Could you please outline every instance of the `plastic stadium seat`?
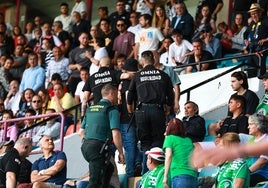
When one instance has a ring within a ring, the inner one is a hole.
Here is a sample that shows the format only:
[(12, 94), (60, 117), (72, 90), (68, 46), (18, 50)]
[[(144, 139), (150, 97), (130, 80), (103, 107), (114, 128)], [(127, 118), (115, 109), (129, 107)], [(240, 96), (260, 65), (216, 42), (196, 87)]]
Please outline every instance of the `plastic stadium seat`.
[[(66, 134), (65, 132), (65, 136), (66, 136), (70, 135), (74, 133), (74, 124), (71, 124), (67, 129)], [(77, 123), (76, 126), (76, 133), (80, 128), (81, 124), (79, 123)]]

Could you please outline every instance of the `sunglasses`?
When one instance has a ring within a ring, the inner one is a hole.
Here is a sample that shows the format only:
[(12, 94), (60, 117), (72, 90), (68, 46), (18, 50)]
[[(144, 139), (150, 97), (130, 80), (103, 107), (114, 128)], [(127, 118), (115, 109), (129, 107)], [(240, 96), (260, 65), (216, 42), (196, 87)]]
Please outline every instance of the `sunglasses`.
[(40, 103), (42, 101), (40, 100), (36, 100), (32, 101), (32, 103)]
[(125, 25), (123, 24), (117, 24), (117, 27), (123, 27)]

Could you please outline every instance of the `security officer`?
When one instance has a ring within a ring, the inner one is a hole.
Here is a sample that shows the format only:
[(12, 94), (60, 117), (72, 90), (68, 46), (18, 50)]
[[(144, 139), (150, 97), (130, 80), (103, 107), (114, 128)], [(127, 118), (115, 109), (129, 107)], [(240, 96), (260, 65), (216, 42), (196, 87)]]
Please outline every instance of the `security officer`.
[[(138, 100), (138, 110), (135, 111), (135, 116), (138, 134), (138, 137), (141, 142), (141, 149), (144, 151), (150, 150), (153, 147), (162, 147), (164, 139), (165, 125), (165, 115), (169, 115), (170, 111), (170, 107), (174, 105), (174, 93), (172, 84), (170, 79), (168, 75), (162, 71), (155, 68), (154, 65), (154, 57), (152, 51), (144, 51), (141, 56), (140, 62), (143, 67), (143, 69), (134, 76), (130, 84), (127, 99), (128, 109), (129, 113), (134, 113), (134, 99), (137, 98)], [(143, 168), (146, 166), (145, 157), (143, 161), (144, 163)]]
[(109, 57), (103, 57), (100, 61), (100, 67), (99, 71), (89, 77), (85, 84), (84, 89), (83, 87), (84, 94), (82, 104), (82, 116), (84, 115), (86, 108), (88, 100), (92, 98), (91, 94), (93, 94), (94, 100), (94, 104), (98, 103), (102, 97), (101, 96), (101, 90), (103, 86), (104, 85), (110, 83), (114, 86), (116, 87), (120, 84), (120, 79), (126, 79), (128, 78), (128, 74), (123, 73), (120, 71), (111, 70), (109, 69), (111, 61)]
[(81, 149), (83, 155), (86, 160), (89, 164), (90, 177), (88, 187), (91, 188), (97, 188), (101, 186), (102, 179), (105, 175), (108, 166), (109, 156), (109, 146), (112, 139), (119, 152), (118, 158), (120, 163), (124, 163), (124, 158), (122, 144), (120, 129), (120, 122), (119, 113), (115, 106), (113, 106), (117, 104), (118, 97), (117, 96), (118, 92), (116, 88), (110, 84), (107, 84), (102, 87), (101, 93), (103, 98), (96, 104), (89, 107), (83, 120), (81, 127), (79, 131), (79, 135), (83, 138), (83, 143)]

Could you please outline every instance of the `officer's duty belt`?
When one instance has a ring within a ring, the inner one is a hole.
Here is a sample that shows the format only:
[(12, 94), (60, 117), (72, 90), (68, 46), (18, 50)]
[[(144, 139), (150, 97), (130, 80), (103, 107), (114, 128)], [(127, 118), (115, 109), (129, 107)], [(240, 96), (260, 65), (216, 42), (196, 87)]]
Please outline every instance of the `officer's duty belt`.
[(105, 141), (103, 141), (96, 139), (89, 139), (83, 138), (82, 143), (86, 142), (95, 143), (105, 143)]
[(164, 108), (163, 107), (163, 105), (161, 104), (147, 103), (141, 103), (141, 106), (152, 107)]

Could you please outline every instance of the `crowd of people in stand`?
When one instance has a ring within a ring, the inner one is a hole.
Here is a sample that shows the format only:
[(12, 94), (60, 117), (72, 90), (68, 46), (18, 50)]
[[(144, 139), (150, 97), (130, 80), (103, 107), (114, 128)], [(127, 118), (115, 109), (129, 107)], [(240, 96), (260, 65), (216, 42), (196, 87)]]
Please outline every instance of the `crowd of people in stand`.
[[(14, 123), (10, 122), (0, 125), (0, 171), (0, 187), (56, 187), (120, 187), (115, 164), (115, 146), (119, 153), (117, 162), (126, 164), (126, 174), (128, 178), (143, 175), (137, 187), (198, 187), (198, 174), (199, 160), (191, 162), (192, 152), (200, 152), (209, 147), (216, 147), (228, 149), (235, 147), (245, 138), (255, 143), (267, 140), (268, 126), (268, 109), (267, 105), (268, 75), (266, 71), (266, 62), (268, 39), (267, 2), (260, 0), (233, 0), (232, 26), (221, 21), (217, 15), (224, 5), (222, 0), (199, 0), (195, 17), (190, 14), (183, 0), (171, 0), (164, 4), (154, 0), (136, 0), (130, 3), (123, 0), (116, 0), (115, 12), (108, 14), (108, 7), (98, 7), (99, 22), (95, 25), (91, 25), (86, 4), (83, 0), (76, 0), (70, 12), (68, 3), (60, 3), (60, 15), (50, 22), (37, 15), (34, 19), (26, 22), (24, 30), (17, 25), (13, 26), (5, 22), (4, 14), (0, 12), (0, 110), (1, 120), (61, 112), (65, 114), (64, 131), (74, 122), (75, 110), (67, 110), (81, 103), (81, 113), (79, 135), (82, 140), (81, 151), (89, 166), (89, 172), (79, 179), (67, 181), (67, 159), (64, 152), (54, 151), (54, 141), (60, 137), (60, 124), (57, 118), (47, 120), (45, 124), (40, 126), (34, 125), (47, 118), (31, 119)], [(194, 72), (216, 69), (220, 62), (207, 60), (219, 59), (227, 55), (247, 54), (257, 52), (261, 54), (261, 65), (256, 56), (248, 56), (248, 72), (238, 71), (231, 74), (231, 86), (235, 93), (229, 98), (227, 115), (221, 121), (209, 124), (209, 134), (215, 136), (215, 142), (203, 143), (206, 134), (205, 119), (199, 115), (198, 101), (188, 101), (184, 104), (185, 114), (181, 120), (175, 117), (180, 111), (180, 74), (189, 74)], [(268, 180), (268, 158), (265, 154), (254, 158), (221, 161), (215, 186), (243, 187), (254, 186), (259, 182)], [(248, 79), (257, 76), (262, 80), (266, 92), (261, 102), (253, 91), (249, 90)], [(32, 164), (25, 158), (38, 146), (44, 155)], [(188, 65), (175, 72), (174, 67)]]

